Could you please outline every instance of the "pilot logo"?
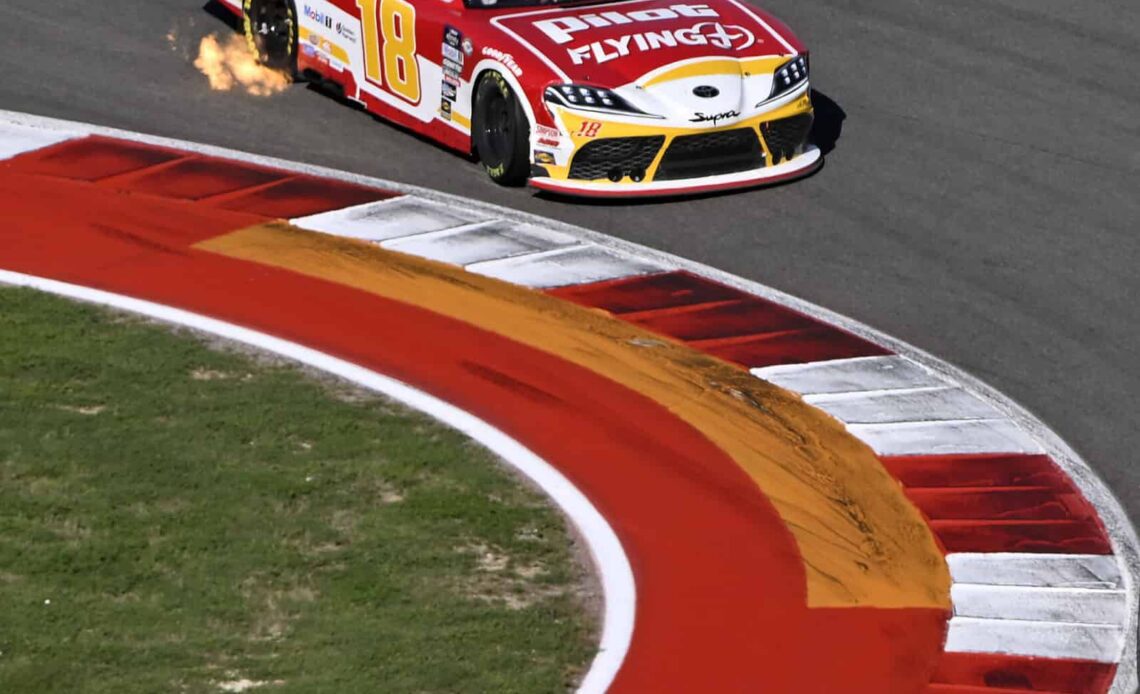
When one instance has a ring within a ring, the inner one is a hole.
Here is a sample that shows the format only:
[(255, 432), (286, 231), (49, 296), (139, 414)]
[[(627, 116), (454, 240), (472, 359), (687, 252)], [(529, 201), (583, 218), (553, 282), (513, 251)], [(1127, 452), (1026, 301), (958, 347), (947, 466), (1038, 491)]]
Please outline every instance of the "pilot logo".
[(708, 44), (724, 49), (743, 50), (755, 44), (755, 37), (748, 29), (735, 25), (726, 26), (715, 22), (706, 22), (693, 27), (700, 35), (706, 37)]
[(580, 65), (591, 60), (598, 64), (629, 55), (633, 52), (646, 52), (660, 49), (690, 46), (711, 46), (736, 52), (742, 51), (758, 43), (753, 33), (746, 28), (738, 25), (726, 25), (712, 21), (698, 23), (686, 28), (651, 31), (628, 34), (615, 38), (609, 38), (577, 46), (569, 47), (567, 51), (573, 64)]
[(699, 85), (692, 90), (694, 95), (701, 98), (713, 98), (719, 95), (719, 89), (710, 85)]

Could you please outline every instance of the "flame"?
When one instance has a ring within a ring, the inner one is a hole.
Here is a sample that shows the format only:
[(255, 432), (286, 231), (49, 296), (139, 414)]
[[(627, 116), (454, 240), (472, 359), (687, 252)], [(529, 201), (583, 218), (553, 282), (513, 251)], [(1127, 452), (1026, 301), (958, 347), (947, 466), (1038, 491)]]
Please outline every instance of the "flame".
[(284, 90), (293, 82), (285, 72), (271, 69), (258, 64), (256, 58), (250, 51), (247, 43), (243, 37), (234, 34), (223, 44), (215, 35), (207, 35), (200, 41), (199, 53), (194, 65), (208, 78), (211, 90), (228, 91), (237, 87), (254, 96), (268, 96)]

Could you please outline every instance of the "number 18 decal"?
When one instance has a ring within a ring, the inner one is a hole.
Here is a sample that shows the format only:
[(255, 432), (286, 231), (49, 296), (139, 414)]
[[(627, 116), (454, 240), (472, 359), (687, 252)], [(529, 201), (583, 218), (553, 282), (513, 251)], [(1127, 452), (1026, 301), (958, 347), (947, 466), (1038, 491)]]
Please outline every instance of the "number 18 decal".
[(418, 103), (420, 99), (420, 81), (416, 56), (415, 25), (415, 8), (406, 0), (355, 0), (361, 15), (366, 78), (379, 87), (385, 87), (385, 76), (387, 89), (412, 103)]

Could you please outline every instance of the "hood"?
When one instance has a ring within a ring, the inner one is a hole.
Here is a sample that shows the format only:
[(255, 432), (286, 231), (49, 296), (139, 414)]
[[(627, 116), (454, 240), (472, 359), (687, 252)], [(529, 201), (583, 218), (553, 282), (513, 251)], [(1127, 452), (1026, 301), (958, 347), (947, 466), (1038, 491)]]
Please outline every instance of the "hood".
[(792, 55), (803, 49), (789, 32), (772, 18), (735, 0), (682, 3), (665, 0), (631, 0), (563, 8), (559, 7), (500, 15), (493, 20), (495, 25), (554, 70), (556, 77), (571, 82), (614, 88), (653, 78), (646, 75), (680, 62), (724, 58), (739, 60)]

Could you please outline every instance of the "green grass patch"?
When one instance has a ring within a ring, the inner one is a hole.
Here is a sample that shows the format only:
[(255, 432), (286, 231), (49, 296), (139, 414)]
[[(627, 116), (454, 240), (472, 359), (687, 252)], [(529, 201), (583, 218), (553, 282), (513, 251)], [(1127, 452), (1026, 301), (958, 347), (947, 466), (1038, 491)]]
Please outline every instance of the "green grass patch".
[(564, 521), (539, 493), (522, 484), (486, 451), (450, 429), (384, 400), (279, 363), (148, 322), (26, 290), (0, 288), (0, 692), (219, 692), (241, 680), (264, 683), (251, 692), (558, 692), (574, 684), (593, 656), (596, 628), (589, 581), (575, 559)]

